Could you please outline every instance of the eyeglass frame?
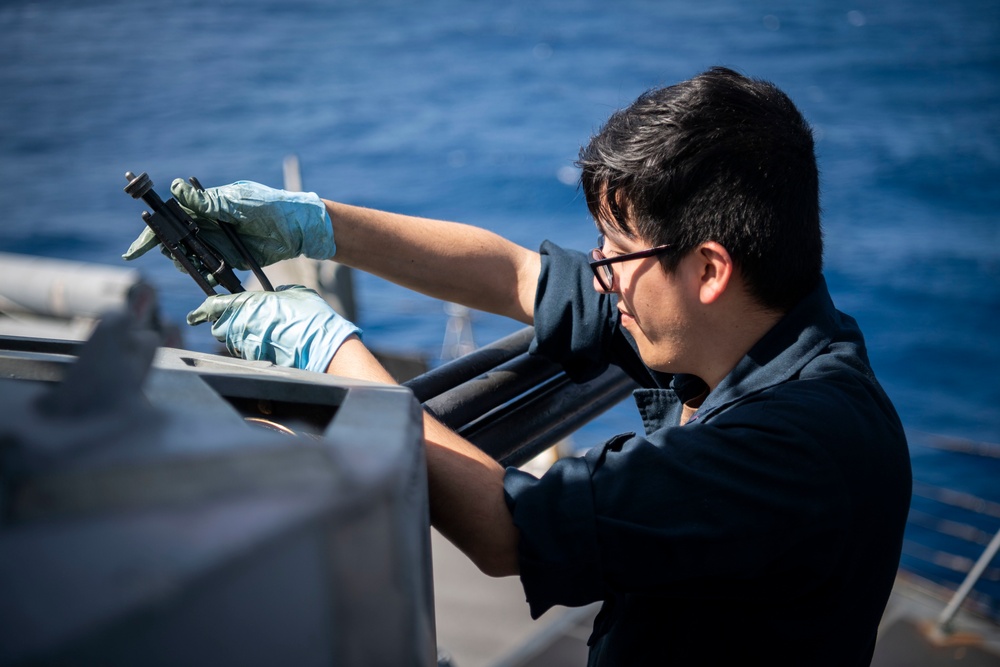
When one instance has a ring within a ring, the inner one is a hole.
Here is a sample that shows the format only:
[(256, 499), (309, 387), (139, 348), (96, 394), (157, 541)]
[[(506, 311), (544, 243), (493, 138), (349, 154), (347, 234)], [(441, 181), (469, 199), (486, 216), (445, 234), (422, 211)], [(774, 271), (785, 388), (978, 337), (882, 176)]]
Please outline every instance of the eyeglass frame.
[(615, 274), (611, 266), (615, 263), (655, 256), (673, 248), (675, 244), (665, 244), (634, 252), (616, 256), (609, 258), (604, 255), (602, 250), (605, 237), (602, 233), (598, 238), (598, 247), (591, 250), (591, 257), (589, 264), (598, 283), (605, 292), (609, 293), (613, 291), (615, 280)]

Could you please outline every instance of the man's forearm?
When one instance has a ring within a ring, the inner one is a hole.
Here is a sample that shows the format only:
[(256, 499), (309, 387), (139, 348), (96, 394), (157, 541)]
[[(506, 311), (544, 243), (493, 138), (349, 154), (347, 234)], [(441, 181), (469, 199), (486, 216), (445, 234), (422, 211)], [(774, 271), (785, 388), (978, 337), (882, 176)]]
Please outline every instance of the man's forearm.
[(533, 320), (534, 297), (540, 265), (538, 253), (519, 246), (487, 230), (463, 224), (419, 218), (347, 205), (324, 200), (333, 222), (337, 247), (335, 260), (436, 298), (462, 304), (469, 307), (506, 316), (530, 324)]
[[(519, 535), (505, 502), (503, 484), (504, 470), (495, 460), (424, 412), (424, 422), (430, 510), (433, 525), (471, 559), (483, 572), (492, 576), (507, 576), (517, 574), (519, 569), (517, 548)], [(329, 364), (327, 373), (378, 382), (393, 383), (391, 376), (384, 370), (356, 336), (351, 336), (343, 344)]]

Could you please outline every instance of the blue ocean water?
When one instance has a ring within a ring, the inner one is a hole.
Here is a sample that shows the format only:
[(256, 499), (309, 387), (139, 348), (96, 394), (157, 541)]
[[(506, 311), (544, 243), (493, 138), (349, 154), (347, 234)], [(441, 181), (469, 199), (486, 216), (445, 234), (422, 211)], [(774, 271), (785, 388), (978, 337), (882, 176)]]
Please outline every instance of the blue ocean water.
[[(593, 228), (575, 183), (574, 160), (580, 147), (611, 113), (649, 87), (674, 83), (719, 63), (777, 83), (795, 100), (814, 126), (822, 175), (827, 277), (838, 306), (858, 319), (866, 333), (873, 365), (910, 431), (1000, 444), (1000, 232), (998, 226), (1000, 159), (1000, 5), (993, 0), (772, 1), (506, 0), (500, 2), (260, 0), (218, 1), (10, 0), (0, 5), (0, 250), (118, 265), (123, 251), (142, 227), (137, 204), (122, 193), (125, 171), (147, 171), (163, 194), (172, 178), (195, 175), (208, 186), (246, 179), (280, 186), (284, 156), (298, 155), (306, 188), (346, 202), (481, 225), (533, 248), (545, 237), (582, 250), (592, 246)], [(441, 304), (367, 276), (357, 277), (362, 325), (371, 346), (437, 356), (448, 318)], [(1000, 502), (996, 460), (925, 449), (913, 439), (916, 476), (948, 475), (947, 481)], [(166, 315), (177, 323), (201, 301), (201, 292), (163, 258), (151, 255), (137, 264), (159, 290)], [(576, 436), (582, 447), (618, 431), (639, 428), (632, 410), (624, 405)], [(474, 319), (476, 342), (485, 343), (520, 327), (514, 323), (478, 313)], [(188, 348), (215, 349), (203, 327), (184, 332)]]

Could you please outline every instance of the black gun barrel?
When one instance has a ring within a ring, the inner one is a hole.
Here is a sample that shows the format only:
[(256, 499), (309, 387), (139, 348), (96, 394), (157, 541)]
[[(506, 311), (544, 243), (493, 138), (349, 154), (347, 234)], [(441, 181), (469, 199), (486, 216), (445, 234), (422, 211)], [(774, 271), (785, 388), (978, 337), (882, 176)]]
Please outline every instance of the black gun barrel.
[(628, 396), (637, 384), (619, 368), (611, 367), (598, 377), (583, 383), (574, 383), (557, 364), (528, 352), (535, 333), (531, 326), (496, 341), (404, 383), (430, 413), (505, 466), (523, 464)]

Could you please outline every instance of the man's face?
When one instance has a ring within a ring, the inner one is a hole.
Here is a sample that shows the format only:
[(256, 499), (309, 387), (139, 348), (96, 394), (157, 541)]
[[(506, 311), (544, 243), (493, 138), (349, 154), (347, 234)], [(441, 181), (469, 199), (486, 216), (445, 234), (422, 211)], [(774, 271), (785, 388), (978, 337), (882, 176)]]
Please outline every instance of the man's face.
[[(634, 337), (644, 364), (655, 370), (674, 373), (687, 372), (696, 343), (693, 325), (696, 319), (697, 290), (692, 291), (685, 280), (685, 271), (689, 271), (688, 263), (683, 259), (675, 272), (667, 273), (656, 256), (619, 262), (612, 265), (615, 277), (611, 292), (616, 295), (621, 325)], [(646, 249), (650, 245), (641, 239), (628, 237), (609, 226), (602, 226), (605, 242), (602, 251), (609, 258)], [(595, 290), (604, 291), (595, 278)]]

